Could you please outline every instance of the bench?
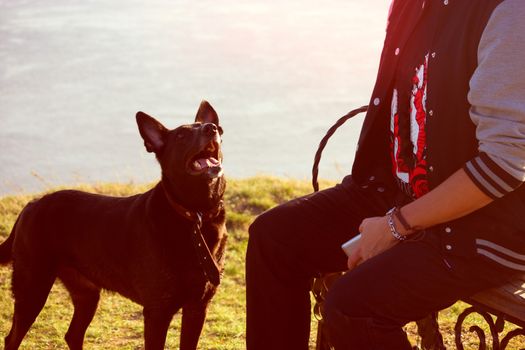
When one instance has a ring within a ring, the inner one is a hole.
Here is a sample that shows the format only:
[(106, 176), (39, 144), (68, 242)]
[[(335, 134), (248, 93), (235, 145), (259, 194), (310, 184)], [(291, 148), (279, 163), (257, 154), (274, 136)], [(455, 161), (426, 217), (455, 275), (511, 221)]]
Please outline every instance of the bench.
[[(458, 316), (458, 318), (455, 329), (456, 344), (459, 350), (463, 349), (461, 342), (462, 323), (467, 315), (473, 312), (477, 313), (483, 316), (489, 326), (491, 334), (493, 350), (505, 350), (512, 339), (522, 336), (521, 345), (525, 350), (525, 274), (514, 281), (501, 287), (481, 292), (465, 300), (471, 307)], [(515, 324), (518, 327), (505, 334), (500, 334), (503, 332), (505, 321)], [(472, 328), (472, 331), (477, 332), (480, 336), (479, 328)], [(490, 314), (496, 316), (496, 321), (488, 317)], [(484, 335), (480, 337), (480, 342), (485, 343)]]
[[(488, 337), (479, 325), (472, 325), (468, 331), (476, 333), (479, 340), (479, 349), (484, 350), (488, 348), (488, 342), (493, 350), (506, 350), (511, 340), (519, 338), (520, 350), (525, 348), (525, 274), (516, 280), (504, 286), (481, 292), (463, 301), (471, 305), (458, 315), (454, 330), (455, 342), (457, 350), (465, 350), (462, 341), (462, 335), (464, 331), (464, 326), (467, 316), (475, 313), (483, 317), (490, 330), (490, 337)], [(326, 294), (333, 283), (342, 273), (334, 273), (324, 275), (313, 280), (311, 290), (315, 300), (314, 314), (318, 321), (318, 326), (316, 344), (316, 350), (333, 350), (325, 333), (322, 316), (323, 304)], [(423, 350), (439, 350), (446, 349), (438, 326), (437, 313), (416, 322)], [(505, 333), (504, 328), (506, 322), (514, 323), (513, 329)]]
[[(471, 305), (459, 315), (454, 328), (455, 342), (457, 350), (465, 350), (462, 342), (463, 326), (467, 317), (471, 314), (475, 313), (482, 316), (490, 329), (490, 334), (492, 350), (506, 350), (510, 340), (519, 339), (520, 350), (525, 350), (525, 273), (520, 278), (504, 286), (484, 291), (475, 295), (463, 301)], [(333, 350), (324, 331), (322, 315), (324, 299), (331, 285), (343, 272), (324, 275), (312, 281), (311, 290), (315, 300), (314, 314), (318, 321), (318, 327), (316, 345), (316, 350)], [(443, 339), (439, 329), (437, 313), (416, 322), (423, 350), (441, 350), (446, 349), (443, 343)], [(322, 153), (329, 139), (342, 124), (358, 114), (367, 111), (368, 106), (364, 106), (350, 112), (338, 120), (328, 131), (321, 141), (315, 155), (312, 173), (312, 183), (314, 191), (318, 191), (318, 168)], [(468, 331), (476, 333), (479, 340), (479, 350), (487, 350), (487, 337), (482, 328), (477, 325), (472, 325)], [(518, 326), (504, 334), (505, 322), (509, 322)]]

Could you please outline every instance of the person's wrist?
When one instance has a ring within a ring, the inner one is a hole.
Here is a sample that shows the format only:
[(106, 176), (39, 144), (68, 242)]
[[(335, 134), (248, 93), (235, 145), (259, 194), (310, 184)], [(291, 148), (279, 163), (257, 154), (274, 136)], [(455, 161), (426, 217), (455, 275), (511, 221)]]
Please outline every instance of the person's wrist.
[(396, 229), (401, 235), (406, 236), (407, 236), (414, 232), (413, 231), (409, 229), (406, 228), (405, 225), (403, 225), (401, 221), (398, 217), (399, 216), (394, 214), (393, 217), (394, 225)]
[(396, 220), (397, 224), (399, 222), (400, 232), (405, 235), (409, 235), (414, 233), (422, 229), (421, 227), (417, 227), (410, 222), (412, 221), (407, 220), (407, 218), (404, 213), (403, 208), (399, 207), (401, 208), (397, 208), (394, 212), (394, 216)]
[(388, 215), (386, 215), (381, 218), (384, 223), (384, 233), (386, 237), (388, 237), (389, 240), (393, 242), (399, 242), (399, 240), (398, 240), (392, 235), (389, 223), (389, 220)]
[(396, 239), (398, 241), (403, 241), (407, 238), (405, 232), (401, 232), (405, 229), (400, 229), (402, 226), (400, 221), (396, 219), (395, 215), (398, 208), (394, 207), (388, 211), (385, 216), (387, 221), (388, 227), (392, 237)]

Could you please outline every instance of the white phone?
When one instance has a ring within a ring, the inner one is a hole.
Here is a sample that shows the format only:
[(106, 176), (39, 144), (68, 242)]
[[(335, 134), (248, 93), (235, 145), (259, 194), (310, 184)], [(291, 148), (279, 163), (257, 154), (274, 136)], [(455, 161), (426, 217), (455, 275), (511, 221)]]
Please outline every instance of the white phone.
[(350, 256), (353, 251), (355, 250), (357, 243), (361, 237), (361, 234), (359, 234), (354, 237), (346, 242), (341, 246), (342, 250), (344, 251), (347, 256)]

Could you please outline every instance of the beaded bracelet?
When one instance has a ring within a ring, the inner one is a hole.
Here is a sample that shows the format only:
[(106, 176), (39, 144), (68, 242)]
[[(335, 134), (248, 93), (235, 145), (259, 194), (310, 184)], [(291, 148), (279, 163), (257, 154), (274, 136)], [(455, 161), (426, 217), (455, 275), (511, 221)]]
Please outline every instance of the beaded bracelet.
[(396, 230), (393, 217), (394, 213), (397, 209), (397, 207), (394, 207), (391, 209), (386, 213), (388, 225), (391, 233), (394, 238), (400, 241), (402, 241), (406, 240), (406, 236), (405, 236), (401, 234)]

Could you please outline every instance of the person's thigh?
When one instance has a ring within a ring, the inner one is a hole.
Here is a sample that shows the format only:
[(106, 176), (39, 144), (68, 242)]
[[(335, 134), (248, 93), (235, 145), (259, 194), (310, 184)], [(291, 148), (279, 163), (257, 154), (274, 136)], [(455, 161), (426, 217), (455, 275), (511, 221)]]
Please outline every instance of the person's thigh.
[(350, 177), (346, 177), (342, 183), (332, 188), (298, 198), (274, 208), (260, 215), (252, 225), (250, 229), (250, 240), (259, 245), (268, 245), (267, 249), (272, 251), (276, 255), (285, 255), (289, 258), (300, 263), (300, 268), (294, 267), (295, 272), (299, 273), (303, 272), (309, 276), (320, 273), (346, 270), (346, 262), (347, 258), (340, 246), (358, 233), (358, 227), (364, 218), (375, 216), (382, 216), (389, 209), (393, 202), (391, 192), (378, 183), (371, 183), (363, 188), (356, 185)]
[(389, 323), (393, 326), (401, 326), (411, 321), (420, 319), (432, 312), (446, 308), (458, 300), (471, 295), (478, 291), (500, 284), (501, 280), (488, 278), (490, 271), (494, 271), (495, 265), (480, 257), (470, 258), (447, 256), (440, 249), (438, 237), (427, 236), (420, 239), (406, 241), (369, 260), (342, 276), (329, 292), (327, 307), (340, 310), (346, 316), (358, 318), (371, 318)]

